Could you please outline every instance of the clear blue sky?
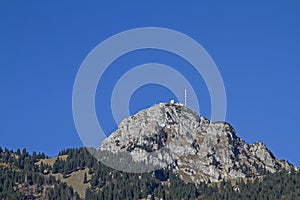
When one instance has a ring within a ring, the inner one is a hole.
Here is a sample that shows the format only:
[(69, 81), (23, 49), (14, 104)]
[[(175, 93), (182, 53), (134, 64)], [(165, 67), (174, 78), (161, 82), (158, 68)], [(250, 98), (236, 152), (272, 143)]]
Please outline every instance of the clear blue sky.
[[(211, 1), (204, 3), (178, 3), (174, 1), (122, 1), (110, 3), (101, 3), (93, 1), (14, 1), (5, 0), (0, 3), (0, 139), (0, 146), (16, 149), (25, 147), (31, 151), (42, 151), (49, 155), (54, 155), (63, 148), (82, 146), (75, 128), (72, 115), (72, 90), (75, 77), (82, 62), (89, 52), (100, 42), (113, 35), (132, 28), (151, 26), (170, 28), (186, 34), (198, 41), (209, 53), (217, 65), (221, 73), (226, 87), (228, 107), (226, 120), (234, 126), (240, 137), (248, 142), (263, 141), (277, 157), (289, 160), (292, 164), (300, 165), (300, 136), (299, 127), (300, 95), (299, 90), (300, 76), (300, 3), (296, 1), (271, 1), (263, 3), (259, 1), (244, 2), (238, 1)], [(139, 89), (132, 97), (130, 108), (135, 113), (139, 108), (151, 106), (154, 102), (172, 98), (172, 93), (156, 85), (150, 85)], [(182, 61), (166, 53), (155, 51), (143, 51), (115, 61), (119, 65), (133, 66), (137, 63), (158, 62), (173, 65), (180, 64)], [(201, 100), (201, 113), (209, 118), (210, 114), (210, 100), (205, 85), (200, 83), (203, 93)], [(111, 71), (103, 82), (109, 92), (111, 82), (122, 72), (112, 67)], [(106, 101), (100, 91), (96, 98), (97, 113), (108, 112), (107, 107), (103, 107), (101, 101)], [(107, 118), (104, 122), (106, 131), (113, 130), (116, 125)]]

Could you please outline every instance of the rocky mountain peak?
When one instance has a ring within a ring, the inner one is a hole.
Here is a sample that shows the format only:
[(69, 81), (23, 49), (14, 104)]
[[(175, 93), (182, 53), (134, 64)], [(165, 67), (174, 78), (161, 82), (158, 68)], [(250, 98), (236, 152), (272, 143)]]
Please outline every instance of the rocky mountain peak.
[(299, 170), (298, 168), (283, 160), (278, 160), (267, 148), (263, 143), (259, 142), (250, 145), (238, 137), (236, 132), (232, 126), (225, 122), (212, 122), (183, 105), (176, 103), (161, 103), (147, 109), (143, 110), (121, 122), (117, 130), (110, 135), (102, 144), (99, 150), (102, 154), (101, 159), (108, 165), (119, 170), (131, 172), (142, 172), (151, 171), (162, 168), (169, 167), (185, 181), (197, 183), (204, 181), (208, 181), (215, 182), (230, 179), (251, 177), (261, 175), (267, 171), (274, 172), (281, 170)]

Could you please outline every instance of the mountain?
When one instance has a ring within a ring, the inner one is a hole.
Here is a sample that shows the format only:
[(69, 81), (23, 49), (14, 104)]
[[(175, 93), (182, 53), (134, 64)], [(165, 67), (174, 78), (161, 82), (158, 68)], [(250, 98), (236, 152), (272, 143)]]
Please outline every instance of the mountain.
[(186, 182), (192, 182), (198, 184), (201, 182), (216, 182), (233, 179), (242, 178), (257, 177), (263, 175), (267, 172), (292, 171), (299, 171), (298, 167), (292, 165), (286, 161), (277, 159), (267, 147), (264, 143), (259, 142), (252, 144), (248, 144), (243, 140), (238, 137), (236, 132), (232, 126), (225, 122), (212, 122), (201, 116), (199, 116), (193, 111), (181, 104), (175, 103), (161, 103), (157, 105), (141, 111), (134, 115), (122, 121), (117, 130), (110, 135), (102, 144), (99, 150), (103, 153), (99, 158), (106, 164), (111, 167), (122, 171), (133, 172), (142, 172), (153, 171), (162, 168), (172, 168), (173, 172)]
[(58, 200), (74, 200), (72, 199), (101, 200), (113, 199), (120, 200), (161, 200), (176, 200), (187, 199), (191, 200), (204, 199), (212, 200), (219, 199), (270, 199), (274, 200), (285, 199), (300, 199), (300, 172), (283, 170), (279, 172), (270, 173), (266, 171), (264, 176), (245, 179), (237, 179), (212, 183), (207, 183), (201, 182), (198, 184), (188, 183), (179, 178), (179, 175), (174, 173), (172, 169), (162, 169), (147, 173), (129, 173), (116, 170), (108, 167), (97, 161), (86, 148), (77, 148), (62, 150), (57, 157), (48, 158), (43, 154), (38, 154), (34, 152), (30, 155), (25, 148), (22, 152), (5, 149), (0, 148), (0, 200), (7, 200), (15, 199), (24, 200), (33, 199)]
[(187, 199), (191, 200), (204, 199), (300, 199), (300, 175), (299, 168), (290, 164), (286, 161), (276, 159), (263, 143), (255, 143), (250, 145), (238, 137), (232, 126), (225, 122), (211, 122), (181, 104), (167, 103), (162, 103), (141, 111), (123, 121), (115, 132), (104, 141), (99, 152), (95, 149), (77, 148), (62, 150), (56, 157), (50, 158), (41, 153), (28, 153), (26, 149), (14, 151), (0, 148), (0, 200), (18, 199), (22, 200), (31, 199), (44, 200), (79, 199), (94, 200), (98, 199), (137, 200), (176, 200)]

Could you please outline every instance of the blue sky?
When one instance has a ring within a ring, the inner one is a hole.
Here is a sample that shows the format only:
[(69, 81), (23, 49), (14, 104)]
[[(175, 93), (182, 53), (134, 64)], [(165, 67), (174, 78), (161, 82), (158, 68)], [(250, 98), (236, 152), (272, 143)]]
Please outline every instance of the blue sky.
[[(214, 60), (223, 78), (227, 95), (227, 121), (233, 125), (240, 137), (248, 142), (263, 141), (277, 157), (288, 160), (294, 164), (300, 165), (300, 158), (297, 154), (300, 150), (300, 135), (298, 126), (300, 106), (299, 84), (300, 62), (299, 58), (300, 46), (300, 3), (295, 1), (262, 3), (258, 1), (243, 3), (238, 1), (222, 2), (212, 1), (203, 3), (199, 2), (179, 3), (175, 1), (134, 1), (103, 3), (92, 1), (88, 2), (62, 1), (0, 1), (0, 89), (1, 93), (0, 104), (0, 146), (16, 149), (25, 147), (31, 151), (42, 151), (49, 155), (54, 155), (63, 148), (82, 146), (74, 125), (72, 113), (72, 90), (76, 74), (82, 62), (91, 50), (102, 41), (115, 34), (129, 29), (148, 26), (163, 27), (179, 31), (193, 38), (203, 46)], [(136, 91), (130, 102), (130, 109), (134, 114), (139, 108), (147, 107), (161, 100), (173, 98), (173, 94), (165, 88), (154, 85), (148, 85)], [(133, 66), (137, 63), (157, 62), (172, 65), (184, 65), (183, 61), (164, 52), (154, 51), (143, 51), (117, 60), (115, 66)], [(110, 121), (109, 110), (101, 103), (109, 101), (101, 91), (96, 94), (96, 104), (97, 112), (107, 132), (114, 130), (117, 126)], [(199, 84), (201, 99), (200, 104), (202, 114), (209, 118), (210, 114), (210, 101), (207, 89), (200, 77)], [(113, 66), (102, 81), (105, 88), (110, 92), (110, 86), (123, 72)]]

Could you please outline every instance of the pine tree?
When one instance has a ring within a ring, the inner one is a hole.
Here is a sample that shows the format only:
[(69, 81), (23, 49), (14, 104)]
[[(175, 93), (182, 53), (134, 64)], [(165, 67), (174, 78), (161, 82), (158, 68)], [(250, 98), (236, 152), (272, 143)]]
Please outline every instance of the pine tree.
[(84, 184), (88, 183), (86, 171), (84, 174), (83, 182)]

